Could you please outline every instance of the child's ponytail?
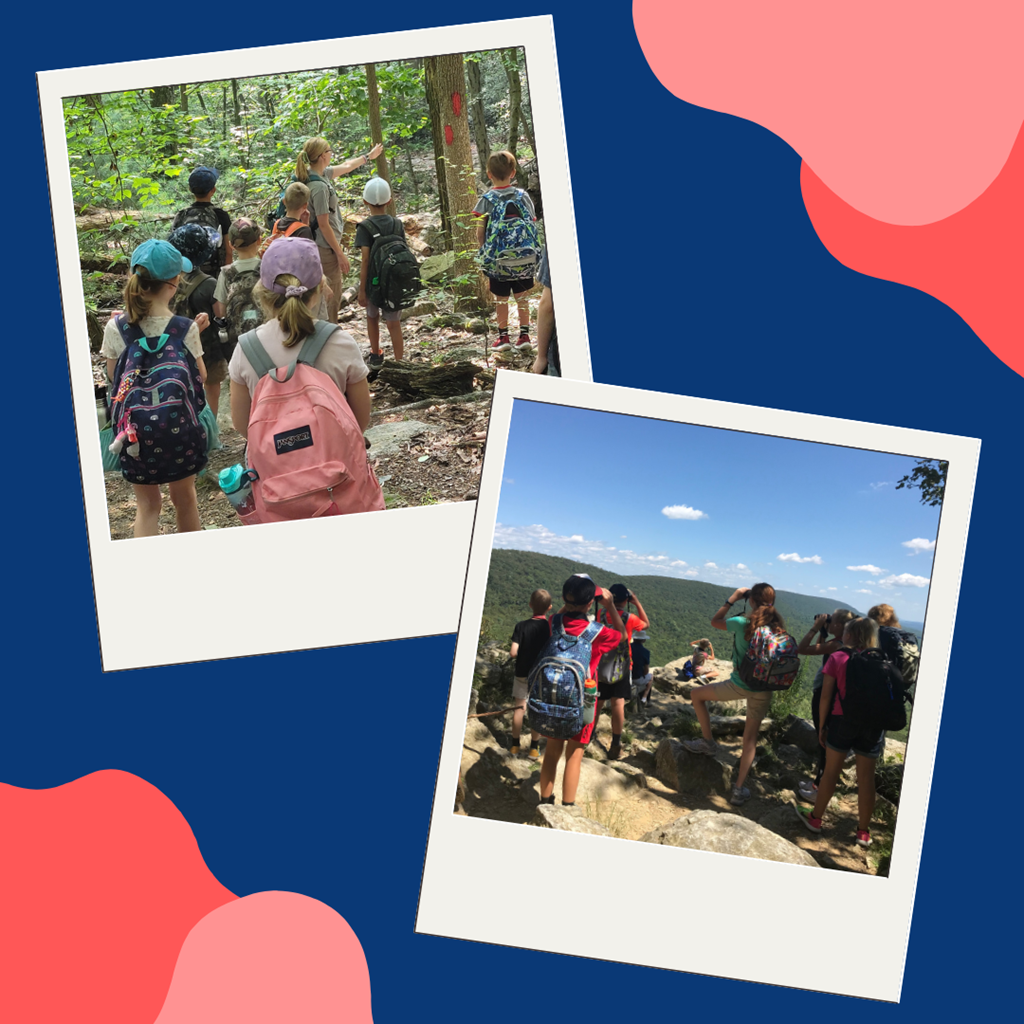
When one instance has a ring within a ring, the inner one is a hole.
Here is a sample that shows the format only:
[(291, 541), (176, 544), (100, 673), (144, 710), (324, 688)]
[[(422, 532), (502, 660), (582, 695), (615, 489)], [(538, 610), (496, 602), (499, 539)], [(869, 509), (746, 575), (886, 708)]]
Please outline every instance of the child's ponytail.
[(321, 137), (315, 137), (308, 140), (303, 146), (298, 155), (294, 176), (297, 181), (308, 184), (311, 164), (322, 156), (324, 152), (330, 148), (330, 144)]
[[(311, 301), (315, 306), (318, 301), (321, 288), (320, 284), (314, 289), (301, 295), (288, 296), (276, 293), (257, 283), (253, 290), (254, 296), (262, 307), (268, 319), (272, 318), (278, 320), (286, 334), (283, 345), (289, 348), (302, 341), (314, 332), (316, 321), (306, 300)], [(275, 282), (279, 286), (301, 288), (301, 284), (297, 278), (289, 274), (277, 275)]]
[(148, 316), (156, 295), (167, 282), (154, 280), (143, 266), (138, 266), (128, 279), (123, 292), (126, 319), (131, 324), (137, 324), (143, 317)]

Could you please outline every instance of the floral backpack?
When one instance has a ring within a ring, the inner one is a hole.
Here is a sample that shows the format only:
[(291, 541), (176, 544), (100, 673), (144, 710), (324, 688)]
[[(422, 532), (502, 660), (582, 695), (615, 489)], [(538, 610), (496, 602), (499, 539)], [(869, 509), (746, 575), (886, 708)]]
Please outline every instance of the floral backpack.
[(796, 679), (799, 671), (798, 644), (794, 637), (785, 631), (777, 633), (766, 625), (755, 630), (750, 640), (748, 649), (737, 670), (742, 682), (752, 690), (767, 691), (788, 689)]

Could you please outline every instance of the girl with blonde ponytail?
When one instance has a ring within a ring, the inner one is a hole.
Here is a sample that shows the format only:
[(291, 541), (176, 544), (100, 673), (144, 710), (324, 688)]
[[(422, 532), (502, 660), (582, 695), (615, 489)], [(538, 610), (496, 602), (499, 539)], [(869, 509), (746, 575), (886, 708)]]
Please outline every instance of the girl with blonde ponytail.
[(294, 176), (296, 180), (308, 185), (310, 189), (309, 218), (320, 253), (323, 270), (331, 289), (327, 300), (328, 318), (332, 323), (337, 321), (340, 297), (343, 287), (343, 279), (350, 271), (350, 263), (342, 247), (344, 226), (339, 199), (332, 183), (334, 178), (348, 174), (379, 156), (383, 149), (382, 143), (375, 144), (365, 155), (359, 155), (337, 165), (330, 165), (330, 159), (333, 154), (329, 143), (321, 137), (308, 139), (298, 154)]
[[(317, 322), (314, 314), (320, 303), (323, 274), (320, 251), (314, 242), (296, 237), (280, 237), (269, 247), (260, 264), (260, 281), (252, 292), (264, 311), (266, 322), (256, 329), (256, 336), (275, 366), (284, 367), (294, 362), (303, 342), (314, 332)], [(360, 428), (365, 431), (370, 419), (370, 394), (367, 381), (368, 371), (356, 342), (351, 335), (338, 328), (329, 337), (313, 365), (331, 378), (345, 397)], [(253, 367), (240, 344), (235, 349), (229, 365), (231, 388), (231, 413), (234, 428), (247, 438), (252, 397), (260, 378), (259, 372)]]

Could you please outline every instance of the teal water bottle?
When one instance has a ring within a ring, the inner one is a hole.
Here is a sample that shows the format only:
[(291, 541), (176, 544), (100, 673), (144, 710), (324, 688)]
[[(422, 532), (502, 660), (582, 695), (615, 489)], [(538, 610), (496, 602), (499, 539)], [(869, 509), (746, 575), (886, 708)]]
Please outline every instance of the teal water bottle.
[(252, 481), (259, 478), (254, 471), (237, 464), (222, 470), (219, 474), (218, 481), (221, 489), (244, 522), (253, 523), (258, 521), (255, 517), (256, 506), (252, 486)]

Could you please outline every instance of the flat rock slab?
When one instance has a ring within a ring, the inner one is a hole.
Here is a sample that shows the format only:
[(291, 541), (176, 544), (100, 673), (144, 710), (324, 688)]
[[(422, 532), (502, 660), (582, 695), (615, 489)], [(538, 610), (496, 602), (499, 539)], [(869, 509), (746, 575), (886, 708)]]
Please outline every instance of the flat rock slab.
[(684, 748), (681, 742), (672, 738), (666, 738), (660, 743), (655, 755), (655, 774), (658, 779), (675, 791), (704, 795), (718, 794), (727, 796), (731, 794), (733, 767), (709, 755), (692, 753)]
[[(618, 800), (636, 797), (641, 787), (632, 777), (609, 767), (598, 761), (584, 757), (581, 766), (580, 779), (575, 802), (579, 804)], [(539, 805), (540, 793), (540, 772), (536, 771), (532, 777), (522, 783), (521, 791), (524, 799), (530, 804)], [(560, 802), (561, 796), (562, 777), (564, 773), (564, 757), (561, 757), (556, 773), (554, 793)]]
[(817, 867), (817, 863), (810, 854), (773, 832), (742, 816), (702, 810), (681, 817), (642, 836), (640, 841), (737, 856)]
[(545, 804), (537, 806), (535, 814), (529, 824), (535, 826), (587, 834), (610, 836), (614, 834), (606, 826), (584, 816), (578, 809)]
[(368, 451), (369, 458), (383, 457), (405, 452), (404, 445), (425, 434), (439, 431), (440, 427), (413, 420), (380, 424), (366, 430), (365, 435), (371, 442), (371, 447)]

